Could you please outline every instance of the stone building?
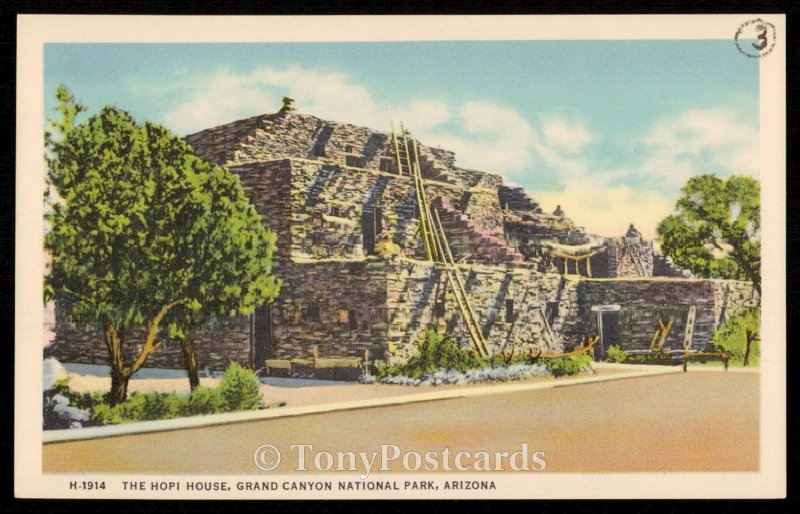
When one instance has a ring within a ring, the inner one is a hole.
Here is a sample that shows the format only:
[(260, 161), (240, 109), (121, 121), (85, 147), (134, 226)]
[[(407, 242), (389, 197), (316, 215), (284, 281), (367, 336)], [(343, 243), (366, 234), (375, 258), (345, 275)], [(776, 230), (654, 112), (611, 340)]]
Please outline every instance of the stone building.
[[(205, 130), (186, 137), (199, 155), (234, 172), (268, 227), (276, 233), (278, 244), (273, 270), (284, 282), (279, 299), (248, 317), (213, 322), (197, 331), (199, 367), (222, 368), (231, 359), (260, 368), (266, 358), (308, 357), (316, 344), (321, 356), (363, 356), (367, 348), (373, 357), (397, 363), (411, 356), (420, 337), (429, 327), (448, 332), (466, 346), (471, 342), (442, 265), (427, 261), (420, 231), (420, 215), (414, 179), (401, 171), (390, 133), (320, 119), (285, 108), (277, 113), (258, 116)], [(524, 190), (506, 185), (498, 174), (458, 167), (453, 152), (418, 143), (419, 168), (430, 204), (437, 212), (464, 282), (464, 289), (491, 352), (545, 348), (555, 351), (571, 349), (591, 333), (600, 330), (604, 348), (615, 343), (628, 350), (647, 349), (659, 319), (674, 321), (663, 348), (682, 349), (687, 332), (692, 332), (692, 347), (701, 349), (709, 345), (714, 330), (726, 316), (757, 301), (749, 283), (693, 278), (660, 254), (632, 228), (624, 237), (608, 238), (586, 233), (559, 209), (548, 215)], [(46, 352), (64, 361), (105, 363), (106, 357), (101, 334), (57, 322), (55, 341)], [(177, 344), (168, 342), (151, 357), (150, 366), (182, 367), (182, 357)]]

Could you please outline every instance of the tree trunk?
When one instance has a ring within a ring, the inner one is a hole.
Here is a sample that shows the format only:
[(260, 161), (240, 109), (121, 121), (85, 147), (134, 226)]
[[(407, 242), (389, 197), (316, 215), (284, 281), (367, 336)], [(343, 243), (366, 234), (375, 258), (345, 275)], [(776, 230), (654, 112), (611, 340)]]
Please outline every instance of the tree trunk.
[(752, 341), (754, 340), (754, 336), (751, 330), (747, 329), (745, 332), (746, 341), (744, 357), (743, 358), (743, 367), (748, 367), (751, 348)]
[(149, 323), (146, 339), (138, 356), (130, 366), (126, 365), (123, 350), (123, 342), (118, 333), (116, 323), (112, 320), (106, 320), (105, 337), (110, 362), (112, 385), (109, 397), (109, 403), (113, 406), (126, 400), (128, 383), (131, 376), (144, 365), (148, 356), (161, 346), (162, 342), (157, 337), (159, 323), (171, 308), (186, 301), (182, 299), (163, 305), (159, 311)]
[(181, 340), (181, 347), (184, 357), (186, 370), (188, 375), (191, 390), (194, 391), (199, 385), (199, 379), (198, 374), (196, 354), (193, 342), (188, 337)]
[(113, 367), (111, 368), (111, 388), (109, 396), (109, 404), (112, 406), (125, 402), (127, 399), (127, 392), (129, 380), (130, 377), (125, 375), (121, 372)]
[(117, 332), (116, 327), (113, 322), (108, 322), (106, 326), (105, 336), (109, 357), (111, 380), (111, 389), (109, 395), (109, 405), (114, 406), (127, 400), (127, 391), (130, 375), (124, 364), (124, 358), (122, 345), (122, 341)]

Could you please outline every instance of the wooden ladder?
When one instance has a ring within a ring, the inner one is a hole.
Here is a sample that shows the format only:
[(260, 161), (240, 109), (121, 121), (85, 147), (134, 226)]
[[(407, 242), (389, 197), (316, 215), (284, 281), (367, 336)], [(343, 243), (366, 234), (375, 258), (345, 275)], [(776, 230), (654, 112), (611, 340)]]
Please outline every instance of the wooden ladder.
[(399, 174), (407, 173), (414, 181), (416, 198), (420, 217), (420, 228), (425, 246), (427, 260), (442, 265), (454, 292), (461, 316), (470, 335), (472, 343), (478, 354), (484, 357), (489, 356), (485, 338), (476, 314), (469, 302), (463, 279), (454, 259), (438, 211), (430, 207), (419, 165), (419, 153), (416, 140), (408, 138), (408, 134), (401, 122), (399, 137), (395, 132), (392, 123), (391, 132)]
[(626, 243), (626, 247), (628, 250), (634, 263), (636, 271), (639, 276), (646, 276), (646, 272), (639, 253), (637, 246), (632, 244)]

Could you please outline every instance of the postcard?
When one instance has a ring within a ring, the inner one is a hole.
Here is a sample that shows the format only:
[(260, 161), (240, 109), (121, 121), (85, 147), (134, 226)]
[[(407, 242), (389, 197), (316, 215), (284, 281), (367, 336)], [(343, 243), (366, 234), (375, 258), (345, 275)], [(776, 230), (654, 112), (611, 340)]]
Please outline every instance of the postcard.
[(786, 496), (785, 161), (786, 25), (783, 14), (642, 16), (94, 16), (26, 15), (18, 17), (15, 492), (21, 498), (232, 499), (777, 498)]

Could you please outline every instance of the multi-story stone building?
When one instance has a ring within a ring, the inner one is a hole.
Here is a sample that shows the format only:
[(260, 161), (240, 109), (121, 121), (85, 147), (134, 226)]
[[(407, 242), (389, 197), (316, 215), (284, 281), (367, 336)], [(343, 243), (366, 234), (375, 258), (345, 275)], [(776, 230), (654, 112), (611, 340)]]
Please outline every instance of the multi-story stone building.
[[(465, 346), (471, 342), (442, 264), (428, 261), (420, 231), (420, 214), (414, 178), (402, 172), (391, 133), (327, 121), (285, 108), (281, 112), (254, 117), (198, 132), (186, 138), (201, 157), (221, 165), (238, 176), (244, 189), (279, 242), (273, 272), (284, 281), (279, 299), (250, 316), (207, 324), (197, 334), (200, 367), (221, 368), (231, 359), (261, 368), (265, 359), (307, 357), (315, 344), (321, 356), (362, 356), (367, 348), (373, 357), (397, 363), (411, 356), (422, 333), (430, 328), (449, 332)], [(719, 322), (736, 310), (757, 301), (749, 283), (694, 278), (662, 256), (631, 227), (625, 237), (609, 238), (588, 234), (557, 209), (549, 215), (524, 190), (506, 185), (498, 174), (457, 167), (454, 152), (418, 144), (419, 168), (431, 207), (436, 210), (464, 282), (464, 289), (490, 352), (528, 351), (531, 347), (565, 350), (581, 343), (588, 334), (599, 331), (603, 341), (598, 356), (612, 343), (629, 350), (647, 349), (660, 319), (673, 321), (663, 348), (679, 349), (690, 336), (693, 348), (706, 348)], [(106, 363), (103, 336), (60, 322), (48, 353), (66, 361)], [(180, 367), (183, 359), (177, 344), (167, 343), (152, 356), (150, 365)]]

